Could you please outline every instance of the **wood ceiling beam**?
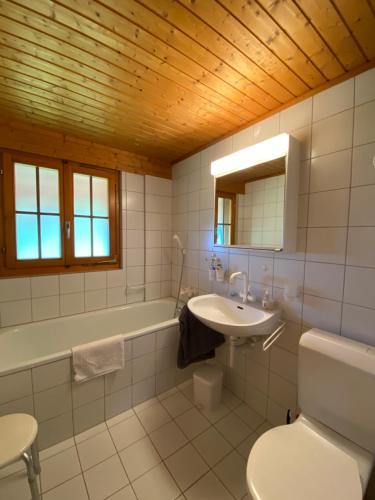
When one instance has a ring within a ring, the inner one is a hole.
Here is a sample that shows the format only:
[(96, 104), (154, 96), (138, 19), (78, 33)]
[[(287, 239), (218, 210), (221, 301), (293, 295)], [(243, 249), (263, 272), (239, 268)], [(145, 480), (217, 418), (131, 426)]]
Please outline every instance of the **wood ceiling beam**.
[[(31, 56), (46, 65), (62, 68), (66, 72), (84, 79), (85, 87), (90, 82), (92, 86), (102, 86), (117, 92), (121, 95), (128, 95), (132, 99), (143, 99), (151, 105), (156, 105), (163, 109), (167, 108), (170, 113), (181, 115), (181, 107), (186, 102), (190, 102), (190, 106), (184, 110), (185, 115), (194, 118), (195, 114), (203, 116), (208, 120), (213, 120), (217, 122), (237, 124), (241, 118), (244, 124), (247, 120), (211, 102), (200, 100), (198, 96), (191, 95), (180, 87), (165, 88), (159, 93), (155, 93), (155, 85), (160, 86), (163, 82), (157, 79), (152, 82), (146, 81), (120, 68), (112, 71), (108, 69), (104, 73), (103, 68), (97, 69), (94, 62), (100, 63), (94, 58), (89, 62), (86, 57), (84, 64), (79, 56), (75, 59), (64, 55), (64, 50), (60, 47), (61, 53), (4, 31), (4, 27), (10, 23), (7, 19), (2, 25), (1, 20), (6, 18), (0, 18), (0, 38), (4, 46), (12, 48), (18, 52), (18, 57), (25, 53), (27, 59)], [(166, 102), (170, 90), (170, 101)], [(51, 39), (52, 45), (55, 40)]]
[(219, 4), (229, 12), (251, 32), (257, 39), (271, 50), (273, 54), (285, 63), (302, 81), (311, 88), (318, 86), (325, 82), (326, 78), (315, 64), (299, 47), (288, 35), (268, 14), (260, 5), (254, 2), (231, 0), (217, 0)]
[[(33, 48), (31, 44), (25, 48), (24, 43), (18, 39), (12, 38), (0, 32), (0, 41), (5, 37), (13, 42), (13, 46), (9, 47), (4, 44), (0, 45), (0, 56), (33, 68), (34, 73), (36, 76), (44, 72), (57, 76), (64, 80), (78, 85), (84, 90), (88, 89), (94, 93), (106, 96), (113, 99), (115, 103), (122, 102), (129, 103), (129, 98), (133, 100), (138, 98), (141, 108), (146, 106), (146, 110), (150, 108), (162, 119), (168, 120), (172, 123), (179, 123), (182, 125), (188, 122), (190, 115), (195, 125), (199, 123), (203, 130), (207, 127), (213, 131), (220, 129), (229, 131), (235, 123), (224, 120), (207, 121), (207, 111), (200, 109), (195, 109), (194, 114), (188, 109), (181, 115), (182, 111), (177, 115), (168, 109), (163, 109), (155, 105), (152, 101), (152, 96), (140, 95), (140, 93), (129, 87), (131, 92), (127, 92), (114, 89), (102, 84), (95, 80), (70, 70), (67, 63), (64, 68), (52, 62), (54, 61), (46, 61), (33, 55)], [(237, 122), (244, 121), (239, 119)]]
[(178, 0), (184, 5), (197, 15), (197, 16), (214, 29), (230, 43), (239, 50), (247, 57), (254, 62), (295, 96), (297, 96), (307, 91), (309, 87), (282, 61), (271, 52), (268, 47), (264, 46), (257, 38), (253, 36), (245, 26), (236, 19), (226, 10), (214, 0), (206, 0), (203, 2), (197, 2), (190, 0)]
[(319, 33), (327, 45), (336, 56), (346, 70), (350, 70), (366, 62), (366, 58), (361, 49), (351, 35), (349, 30), (330, 0), (294, 0), (305, 16)]
[[(6, 71), (1, 71), (4, 76), (0, 76), (0, 84), (9, 94), (26, 98), (42, 99), (45, 105), (51, 103), (51, 107), (62, 106), (74, 114), (82, 113), (82, 116), (99, 123), (103, 123), (112, 127), (121, 127), (132, 133), (142, 132), (147, 136), (153, 137), (156, 129), (155, 126), (151, 127), (137, 122), (124, 115), (117, 115), (107, 112), (107, 110), (99, 110), (75, 100), (67, 96), (60, 96), (41, 88), (37, 84), (31, 85), (15, 78), (13, 74), (11, 79), (6, 77)], [(166, 132), (160, 126), (159, 131), (161, 141), (173, 141), (176, 136), (172, 131)], [(186, 137), (186, 133), (181, 134), (181, 142), (187, 146), (191, 138)]]
[(367, 57), (367, 60), (372, 60), (375, 56), (375, 39), (374, 28), (375, 18), (374, 11), (366, 0), (332, 0), (332, 2), (340, 13), (350, 30), (353, 37), (358, 43)]
[[(64, 54), (68, 55), (73, 59), (82, 58), (81, 54), (84, 50), (89, 61), (94, 55), (97, 69), (104, 67), (103, 71), (108, 72), (106, 66), (112, 64), (111, 73), (118, 71), (125, 67), (129, 72), (146, 81), (154, 76), (160, 80), (159, 85), (173, 96), (179, 86), (225, 109), (233, 109), (233, 112), (247, 120), (251, 119), (266, 111), (264, 107), (225, 82), (218, 79), (216, 75), (211, 75), (210, 81), (205, 81), (200, 72), (196, 71), (196, 78), (192, 79), (188, 74), (184, 74), (189, 67), (185, 60), (183, 66), (178, 71), (159, 57), (155, 53), (149, 54), (129, 41), (122, 43), (122, 52), (116, 51), (102, 44), (98, 47), (98, 40), (90, 38), (75, 30), (76, 25), (73, 21), (72, 13), (64, 9), (60, 16), (66, 23), (69, 19), (70, 25), (60, 25), (56, 23), (48, 23), (45, 18), (34, 12), (33, 17), (27, 18), (27, 10), (15, 4), (10, 15), (21, 23), (28, 19), (26, 32), (17, 31), (23, 38), (28, 37), (30, 26), (44, 34), (43, 43), (57, 52), (61, 52), (61, 45), (64, 45)], [(33, 3), (33, 9), (38, 8), (38, 2)], [(154, 40), (154, 46), (160, 40)], [(153, 86), (156, 81), (149, 81)], [(56, 40), (60, 41), (56, 48)], [(129, 23), (126, 27), (129, 33)], [(64, 44), (67, 39), (70, 44)], [(120, 38), (115, 33), (113, 36)], [(40, 39), (35, 41), (40, 44)], [(113, 16), (113, 12), (108, 12)]]
[[(48, 124), (49, 128), (59, 130), (65, 127), (70, 133), (74, 133), (75, 130), (85, 134), (85, 135), (95, 139), (98, 142), (109, 144), (111, 139), (116, 146), (129, 151), (136, 151), (135, 142), (130, 139), (129, 136), (123, 137), (94, 126), (83, 121), (72, 121), (71, 116), (64, 113), (59, 113), (52, 110), (41, 105), (36, 106), (32, 103), (28, 103), (24, 100), (20, 103), (20, 98), (7, 99), (5, 96), (0, 94), (0, 104), (4, 112), (5, 109), (9, 113), (18, 111), (18, 115), (23, 119), (32, 120), (35, 116), (40, 122), (44, 119), (44, 125)], [(172, 148), (167, 148), (154, 142), (143, 141), (145, 150), (149, 151), (155, 158), (167, 158), (172, 154), (176, 154), (176, 150)]]
[[(187, 69), (196, 71), (196, 79), (205, 80), (207, 73), (207, 48), (204, 52), (205, 58), (200, 55), (200, 60), (203, 65), (194, 64), (192, 57), (197, 57), (201, 53), (197, 45), (192, 44), (192, 40), (190, 39), (180, 41), (183, 34), (180, 30), (176, 30), (177, 37), (171, 37), (170, 28), (164, 38), (165, 43), (158, 43), (158, 39), (161, 35), (160, 30), (160, 20), (153, 23), (146, 23), (144, 28), (139, 23), (139, 11), (137, 11), (137, 21), (132, 14), (135, 4), (131, 4), (133, 9), (128, 11), (126, 2), (108, 3), (109, 8), (105, 8), (96, 1), (94, 5), (88, 0), (83, 0), (78, 3), (73, 0), (59, 0), (59, 2), (84, 18), (88, 18), (105, 29), (113, 31), (112, 39), (119, 35), (123, 37), (126, 32), (126, 40), (132, 42), (136, 45), (145, 48), (148, 52), (159, 54), (163, 65), (172, 65), (184, 73)], [(243, 66), (248, 67), (253, 77), (252, 81), (258, 81), (264, 89), (264, 81), (268, 84), (281, 103), (290, 98), (290, 93), (283, 87), (254, 65), (251, 60), (243, 57)], [(121, 16), (112, 10), (115, 7), (121, 10)], [(211, 29), (214, 39), (218, 39), (217, 33)], [(173, 44), (174, 40), (178, 41), (178, 51)], [(248, 89), (249, 96), (254, 89), (251, 85)], [(215, 66), (211, 72), (217, 73)], [(129, 25), (134, 28), (129, 30)], [(181, 63), (181, 58), (186, 53)], [(129, 12), (129, 18), (125, 15)], [(207, 47), (212, 46), (208, 42)], [(122, 11), (125, 7), (126, 12)], [(266, 91), (262, 90), (264, 95)]]
[(256, 0), (284, 30), (292, 39), (297, 40), (300, 47), (321, 70), (325, 74), (328, 79), (334, 79), (344, 73), (344, 68), (330, 48), (325, 42), (293, 0), (285, 0), (281, 3), (276, 0)]
[[(94, 107), (107, 110), (111, 114), (117, 112), (131, 119), (138, 120), (139, 125), (151, 123), (155, 126), (156, 120), (160, 117), (158, 110), (149, 109), (146, 111), (134, 109), (131, 105), (113, 97), (97, 93), (63, 78), (50, 74), (46, 71), (37, 71), (32, 67), (1, 56), (1, 46), (0, 48), (0, 72), (5, 75), (15, 75), (14, 78), (25, 82), (29, 85), (45, 88), (59, 96), (70, 96), (77, 99), (80, 102), (90, 104)], [(203, 139), (208, 137), (215, 138), (215, 131), (209, 132), (205, 127), (205, 123), (197, 121), (194, 129), (188, 121), (182, 124), (174, 123), (163, 115), (163, 122), (159, 121), (157, 130), (161, 129), (165, 126), (176, 135), (188, 135), (192, 133), (196, 136), (201, 135)], [(200, 133), (196, 130), (197, 124), (200, 128)]]
[(49, 156), (55, 158), (68, 160), (125, 171), (169, 178), (171, 177), (171, 169), (168, 163), (145, 156), (128, 152), (120, 149), (108, 147), (94, 142), (80, 139), (72, 136), (19, 122), (10, 122), (1, 118), (0, 123), (0, 147), (4, 148)]

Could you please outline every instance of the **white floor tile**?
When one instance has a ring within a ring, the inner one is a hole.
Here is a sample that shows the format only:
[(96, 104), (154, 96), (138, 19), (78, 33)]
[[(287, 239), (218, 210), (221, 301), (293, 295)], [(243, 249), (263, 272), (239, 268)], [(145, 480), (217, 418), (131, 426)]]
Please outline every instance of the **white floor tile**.
[(231, 409), (234, 409), (241, 405), (242, 401), (230, 391), (228, 389), (224, 388), (223, 387), (222, 396), (222, 401), (224, 405)]
[(133, 487), (137, 496), (138, 500), (175, 500), (181, 493), (169, 472), (163, 464), (160, 464), (153, 469), (142, 476), (133, 483)]
[(274, 427), (269, 423), (270, 422), (264, 421), (256, 430), (256, 432), (259, 436), (271, 429)]
[(191, 408), (193, 404), (181, 393), (179, 392), (163, 400), (162, 403), (167, 410), (172, 416), (172, 417), (176, 417)]
[(161, 461), (160, 457), (149, 438), (145, 437), (129, 446), (120, 453), (120, 457), (130, 481), (133, 481), (140, 476), (155, 466)]
[(193, 402), (194, 400), (194, 394), (193, 385), (192, 381), (189, 380), (189, 381), (183, 383), (178, 386), (180, 390), (185, 396), (189, 401)]
[(88, 496), (86, 490), (85, 484), (82, 476), (80, 475), (68, 481), (53, 489), (48, 492), (43, 494), (43, 500), (88, 500)]
[(237, 450), (245, 460), (248, 460), (250, 452), (252, 448), (259, 436), (255, 431), (254, 433), (253, 433), (249, 436), (236, 448)]
[(107, 427), (105, 422), (103, 422), (83, 432), (78, 434), (74, 437), (76, 444), (80, 443), (102, 432), (107, 431)]
[(209, 465), (212, 467), (225, 457), (228, 454), (233, 450), (232, 446), (228, 443), (214, 427), (211, 427), (205, 432), (196, 438), (192, 442), (193, 444)]
[(158, 403), (158, 399), (155, 397), (148, 399), (134, 407), (134, 411), (138, 414), (139, 412), (143, 411), (148, 408)]
[(131, 444), (140, 439), (144, 437), (146, 434), (142, 426), (137, 417), (134, 415), (129, 418), (110, 428), (110, 432), (116, 447), (120, 451)]
[(102, 500), (106, 498), (110, 495), (116, 492), (125, 486), (127, 486), (129, 482), (124, 470), (124, 469), (118, 456), (116, 455), (84, 472), (84, 476), (90, 498), (90, 500)]
[(264, 417), (260, 415), (247, 405), (243, 403), (233, 411), (252, 429), (255, 430), (265, 421)]
[(227, 441), (228, 441), (234, 446), (239, 445), (248, 435), (252, 433), (252, 429), (247, 425), (238, 417), (233, 413), (231, 413), (215, 424), (217, 429), (220, 431)]
[(81, 469), (76, 448), (72, 447), (62, 452), (47, 459), (42, 462), (41, 481), (43, 493), (75, 476), (81, 474)]
[(161, 401), (171, 396), (172, 395), (177, 393), (179, 391), (175, 388), (177, 387), (174, 387), (158, 395), (158, 399)]
[(192, 408), (186, 412), (176, 418), (176, 422), (188, 438), (192, 439), (203, 432), (205, 430), (210, 427), (210, 423), (196, 408)]
[(137, 500), (133, 490), (131, 486), (129, 485), (107, 498), (109, 499), (106, 500)]
[(185, 492), (185, 496), (187, 500), (233, 500), (233, 498), (212, 472), (210, 472), (201, 479), (189, 489)]
[(130, 409), (126, 411), (121, 413), (118, 415), (107, 420), (106, 419), (106, 423), (108, 427), (112, 427), (125, 420), (135, 415), (133, 409)]
[(104, 460), (116, 454), (116, 449), (108, 431), (96, 435), (84, 441), (77, 445), (77, 448), (81, 465), (83, 470), (86, 470)]
[(242, 499), (242, 497), (246, 495), (247, 491), (246, 478), (246, 461), (240, 456), (238, 452), (234, 451), (215, 466), (214, 471), (223, 483), (236, 499)]
[(145, 428), (147, 432), (151, 432), (156, 429), (160, 427), (172, 419), (168, 413), (160, 403), (157, 403), (137, 413), (138, 417)]
[(40, 461), (42, 461), (67, 449), (75, 446), (74, 438), (69, 438), (65, 440), (56, 444), (56, 445), (50, 447), (43, 450), (39, 452)]
[(212, 423), (214, 423), (220, 420), (221, 419), (230, 412), (229, 408), (223, 404), (222, 404), (214, 411), (210, 412), (203, 410), (202, 411), (203, 415)]
[(25, 470), (8, 476), (0, 481), (0, 498), (6, 500), (27, 500), (31, 499), (31, 495), (28, 483), (26, 471)]
[(162, 458), (164, 459), (176, 451), (187, 443), (187, 439), (177, 425), (173, 421), (166, 424), (160, 428), (154, 431), (150, 435), (150, 437)]
[(191, 444), (188, 444), (167, 459), (165, 463), (181, 490), (184, 491), (208, 471), (208, 467), (198, 453)]

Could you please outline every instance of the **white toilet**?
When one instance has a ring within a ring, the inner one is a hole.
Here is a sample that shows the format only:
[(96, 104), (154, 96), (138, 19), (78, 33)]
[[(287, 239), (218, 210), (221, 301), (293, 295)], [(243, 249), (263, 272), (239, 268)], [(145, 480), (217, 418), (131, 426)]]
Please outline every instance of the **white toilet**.
[(373, 467), (375, 454), (375, 348), (319, 330), (314, 329), (302, 335), (299, 347), (298, 388), (299, 403), (302, 413), (293, 424), (276, 427), (263, 434), (253, 446), (247, 463), (247, 481), (250, 497), (255, 500), (362, 500)]

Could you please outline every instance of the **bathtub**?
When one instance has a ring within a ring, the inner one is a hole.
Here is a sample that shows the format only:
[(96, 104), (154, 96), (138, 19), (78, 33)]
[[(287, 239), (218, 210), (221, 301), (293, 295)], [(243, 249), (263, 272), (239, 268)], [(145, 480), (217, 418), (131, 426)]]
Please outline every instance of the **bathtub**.
[[(191, 377), (191, 369), (179, 370), (175, 367), (179, 332), (177, 319), (173, 318), (175, 301), (171, 298), (111, 308), (103, 310), (0, 329), (0, 415), (15, 412), (23, 412), (33, 414), (39, 422), (39, 441), (42, 449), (72, 436), (113, 417)], [(125, 369), (79, 384), (73, 381), (71, 363), (71, 347), (111, 336), (124, 333), (125, 351)]]
[(173, 318), (175, 299), (163, 299), (154, 301), (140, 303), (42, 321), (0, 329), (0, 376), (20, 370), (71, 356), (71, 347), (120, 334), (124, 334), (126, 339), (128, 339), (155, 331), (177, 324), (178, 320)]

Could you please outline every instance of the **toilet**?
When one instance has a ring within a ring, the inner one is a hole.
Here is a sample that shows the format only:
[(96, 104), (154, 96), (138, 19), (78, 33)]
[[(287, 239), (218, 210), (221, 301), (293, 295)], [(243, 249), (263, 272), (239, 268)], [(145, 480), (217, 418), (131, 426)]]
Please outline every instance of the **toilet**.
[(261, 436), (254, 445), (250, 453), (247, 466), (247, 483), (250, 496), (253, 500), (358, 500), (363, 498), (375, 459), (375, 348), (361, 343), (319, 330), (313, 329), (303, 334), (299, 343), (298, 395), (301, 414), (294, 423), (273, 428)]

